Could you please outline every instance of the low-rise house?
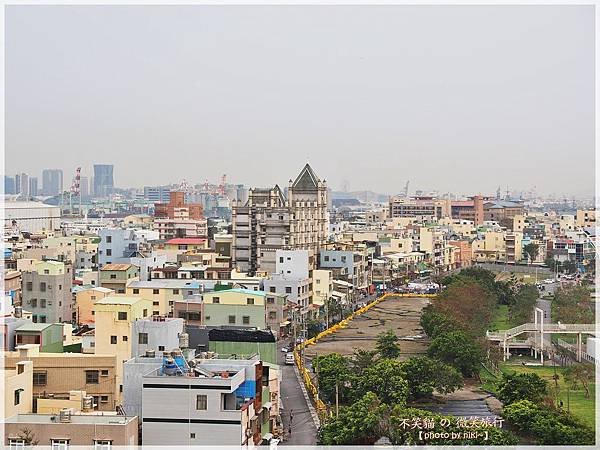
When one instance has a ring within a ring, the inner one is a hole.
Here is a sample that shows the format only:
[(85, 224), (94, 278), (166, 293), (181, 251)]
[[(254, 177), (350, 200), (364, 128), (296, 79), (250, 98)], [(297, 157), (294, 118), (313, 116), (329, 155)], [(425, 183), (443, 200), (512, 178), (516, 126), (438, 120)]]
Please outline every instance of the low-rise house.
[(75, 287), (73, 289), (75, 293), (75, 314), (77, 325), (87, 325), (93, 327), (95, 322), (94, 312), (93, 309), (96, 302), (116, 292), (114, 290), (103, 287), (98, 287), (91, 285)]
[(173, 316), (174, 306), (175, 301), (185, 299), (202, 293), (202, 288), (198, 282), (189, 280), (156, 279), (149, 281), (134, 281), (129, 284), (126, 290), (126, 294), (131, 297), (135, 297), (147, 299), (152, 301), (152, 315)]
[(105, 264), (100, 271), (99, 278), (100, 286), (114, 291), (118, 294), (125, 294), (127, 286), (134, 281), (139, 281), (139, 267), (127, 263), (123, 264)]
[(266, 293), (261, 291), (254, 291), (238, 288), (208, 293), (203, 295), (204, 310), (204, 325), (208, 327), (218, 327), (223, 326), (266, 329), (265, 304)]

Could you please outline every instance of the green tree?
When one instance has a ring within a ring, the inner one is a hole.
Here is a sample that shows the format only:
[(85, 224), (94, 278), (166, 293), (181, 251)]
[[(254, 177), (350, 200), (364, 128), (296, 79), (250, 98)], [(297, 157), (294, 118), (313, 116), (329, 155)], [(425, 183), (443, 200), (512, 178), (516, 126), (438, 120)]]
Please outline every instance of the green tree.
[(423, 309), (421, 316), (420, 323), (425, 333), (432, 339), (439, 335), (453, 331), (459, 330), (460, 328), (458, 324), (450, 318), (444, 314), (437, 312), (429, 305)]
[(509, 307), (509, 316), (513, 324), (520, 324), (530, 322), (532, 317), (534, 308), (537, 302), (539, 295), (537, 288), (532, 285), (521, 285), (515, 297), (515, 303)]
[(376, 345), (376, 350), (381, 358), (397, 358), (401, 353), (399, 345), (397, 343), (399, 339), (394, 331), (390, 329), (390, 330), (381, 333), (377, 336)]
[(546, 381), (541, 378), (535, 373), (522, 373), (518, 374), (503, 374), (503, 378), (499, 381), (498, 398), (506, 405), (522, 400), (528, 400), (534, 402), (540, 402), (547, 394), (548, 385)]
[(431, 341), (427, 354), (431, 357), (451, 365), (460, 371), (464, 377), (469, 377), (478, 374), (480, 366), (482, 362), (482, 354), (480, 346), (471, 338), (461, 331), (456, 331), (449, 333), (440, 335)]
[(555, 271), (558, 264), (558, 261), (551, 256), (545, 257), (544, 264), (554, 272)]
[(402, 405), (406, 404), (408, 393), (408, 384), (404, 376), (404, 370), (400, 361), (393, 359), (382, 359), (373, 365), (365, 369), (359, 382), (360, 386), (359, 388), (361, 392), (374, 392), (382, 402), (391, 405), (397, 404)]
[(325, 421), (321, 426), (318, 433), (318, 441), (319, 445), (371, 445), (375, 443), (381, 435), (380, 426), (381, 421), (387, 410), (386, 406), (382, 404), (375, 394), (371, 392), (367, 392), (364, 396), (350, 406), (340, 408), (338, 417), (332, 417)]
[(589, 386), (590, 382), (594, 380), (594, 367), (589, 364), (577, 364), (572, 367), (572, 373), (573, 377), (584, 389), (586, 398), (590, 398), (590, 391)]
[(536, 258), (539, 252), (539, 248), (538, 244), (532, 243), (530, 243), (523, 246), (523, 251), (524, 253), (527, 257), (528, 262), (533, 263), (533, 262)]
[(559, 267), (564, 273), (568, 274), (572, 274), (576, 272), (577, 272), (577, 265), (575, 262), (570, 260), (565, 260), (567, 261), (562, 262)]
[(552, 315), (554, 319), (563, 323), (581, 324), (585, 324), (595, 323), (595, 306), (590, 296), (588, 289), (582, 286), (567, 286), (569, 287), (560, 288), (556, 290), (552, 304)]
[(434, 390), (440, 393), (445, 394), (455, 391), (463, 386), (463, 378), (459, 371), (452, 366), (425, 356), (417, 356), (409, 359), (401, 364), (403, 376), (408, 383), (409, 390), (408, 393), (409, 399), (413, 400), (425, 397), (431, 396)]
[(361, 376), (364, 370), (374, 364), (376, 360), (377, 352), (372, 350), (359, 349), (355, 348), (353, 355), (351, 359), (351, 365), (354, 372), (357, 376)]
[(350, 360), (342, 355), (335, 353), (331, 353), (326, 355), (317, 357), (313, 359), (312, 364), (316, 371), (320, 396), (323, 400), (331, 404), (335, 403), (336, 395), (336, 384), (338, 389), (338, 398), (340, 403), (344, 404), (350, 401), (353, 395), (351, 387), (355, 380), (350, 367)]

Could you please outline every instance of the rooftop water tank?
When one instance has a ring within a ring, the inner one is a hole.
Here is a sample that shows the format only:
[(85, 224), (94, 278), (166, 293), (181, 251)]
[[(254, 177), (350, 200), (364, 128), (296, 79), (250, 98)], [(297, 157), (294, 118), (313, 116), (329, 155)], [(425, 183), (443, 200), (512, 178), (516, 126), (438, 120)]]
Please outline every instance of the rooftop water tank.
[(189, 334), (184, 332), (180, 334), (179, 339), (179, 347), (183, 349), (184, 348), (189, 348)]
[(173, 358), (168, 358), (164, 361), (163, 366), (163, 373), (168, 376), (172, 376), (176, 375), (178, 371), (178, 367)]
[(59, 413), (59, 421), (62, 423), (70, 423), (71, 421), (71, 410), (69, 409), (61, 409)]

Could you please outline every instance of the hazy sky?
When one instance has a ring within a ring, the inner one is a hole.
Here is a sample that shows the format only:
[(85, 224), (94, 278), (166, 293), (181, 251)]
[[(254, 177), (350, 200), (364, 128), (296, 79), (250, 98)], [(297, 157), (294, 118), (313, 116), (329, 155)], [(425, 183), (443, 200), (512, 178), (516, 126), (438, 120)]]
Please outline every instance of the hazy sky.
[(495, 193), (498, 186), (549, 193), (593, 194), (594, 183), (594, 6), (180, 6), (87, 6), (8, 6), (6, 10), (6, 172), (24, 171), (39, 176), (43, 168), (64, 168), (66, 181), (77, 166), (89, 177), (93, 163), (114, 163), (117, 187), (139, 186), (181, 181), (216, 182), (224, 172), (230, 181), (265, 187), (295, 177), (306, 161), (336, 190), (347, 180), (349, 189), (397, 193), (410, 178), (411, 189), (438, 189), (442, 191)]

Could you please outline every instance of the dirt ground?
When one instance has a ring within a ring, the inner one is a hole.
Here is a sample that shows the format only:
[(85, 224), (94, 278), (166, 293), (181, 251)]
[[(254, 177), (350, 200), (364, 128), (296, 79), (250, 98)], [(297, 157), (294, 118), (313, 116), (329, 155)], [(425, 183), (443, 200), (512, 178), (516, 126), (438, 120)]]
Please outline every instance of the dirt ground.
[(419, 324), (421, 311), (428, 303), (430, 299), (419, 297), (390, 297), (373, 307), (366, 313), (357, 317), (351, 321), (348, 327), (337, 332), (328, 337), (321, 340), (315, 345), (309, 346), (305, 351), (305, 357), (311, 359), (317, 354), (322, 355), (335, 352), (344, 355), (351, 355), (355, 348), (366, 349), (374, 349), (377, 335), (390, 329), (394, 330), (400, 339), (399, 343), (402, 354), (399, 359), (404, 360), (416, 354), (422, 354), (427, 350), (428, 340)]

